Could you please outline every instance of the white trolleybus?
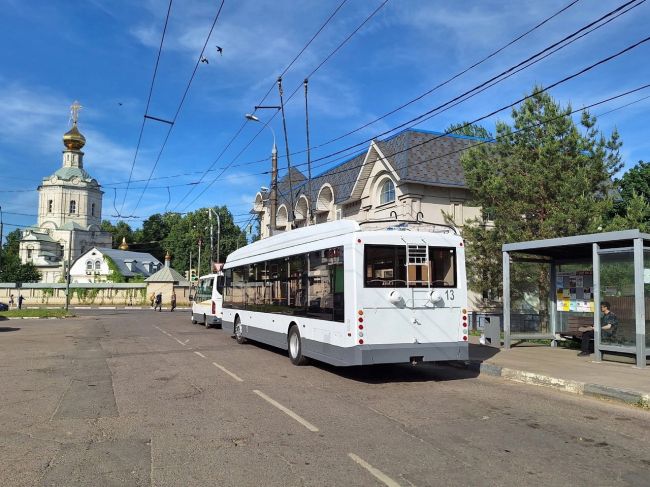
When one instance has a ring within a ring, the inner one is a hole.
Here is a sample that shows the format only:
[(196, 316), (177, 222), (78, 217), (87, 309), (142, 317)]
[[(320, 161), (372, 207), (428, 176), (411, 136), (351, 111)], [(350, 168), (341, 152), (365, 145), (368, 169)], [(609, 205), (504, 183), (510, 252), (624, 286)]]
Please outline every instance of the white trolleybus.
[(248, 339), (269, 344), (287, 350), (293, 364), (302, 365), (310, 358), (338, 366), (460, 360), (468, 360), (467, 292), (463, 241), (452, 228), (420, 222), (358, 222), (342, 220), (293, 230), (253, 243), (230, 254), (225, 265), (223, 328), (232, 332), (240, 344)]
[(189, 295), (192, 302), (191, 317), (192, 324), (202, 323), (206, 328), (221, 326), (223, 310), (222, 306), (223, 300), (222, 296), (223, 292), (224, 279), (223, 272), (210, 274), (199, 277), (194, 292)]

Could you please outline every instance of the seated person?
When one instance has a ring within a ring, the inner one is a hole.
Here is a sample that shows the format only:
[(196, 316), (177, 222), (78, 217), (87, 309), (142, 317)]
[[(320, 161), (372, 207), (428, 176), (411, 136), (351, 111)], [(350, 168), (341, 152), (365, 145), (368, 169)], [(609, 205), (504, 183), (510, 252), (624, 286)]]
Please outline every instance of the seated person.
[[(601, 304), (601, 310), (602, 314), (601, 319), (601, 323), (602, 339), (612, 339), (615, 335), (618, 324), (618, 320), (615, 314), (610, 309), (610, 303), (604, 300)], [(577, 356), (588, 356), (589, 354), (590, 341), (594, 338), (594, 327), (590, 326), (577, 328), (582, 332), (581, 343), (581, 351)]]

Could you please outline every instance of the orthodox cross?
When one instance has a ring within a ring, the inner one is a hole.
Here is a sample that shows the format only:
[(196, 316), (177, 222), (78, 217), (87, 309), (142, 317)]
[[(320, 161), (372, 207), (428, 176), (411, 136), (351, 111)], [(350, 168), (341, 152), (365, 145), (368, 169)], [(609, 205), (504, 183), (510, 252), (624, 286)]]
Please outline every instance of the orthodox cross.
[(76, 125), (78, 120), (78, 115), (79, 111), (82, 107), (77, 100), (70, 107), (71, 121), (72, 121), (74, 125)]

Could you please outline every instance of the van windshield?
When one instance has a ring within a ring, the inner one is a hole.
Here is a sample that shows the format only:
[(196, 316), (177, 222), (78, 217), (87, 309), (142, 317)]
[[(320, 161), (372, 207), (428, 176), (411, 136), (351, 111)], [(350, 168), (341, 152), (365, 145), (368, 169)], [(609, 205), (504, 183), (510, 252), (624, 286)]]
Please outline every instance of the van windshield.
[(452, 247), (428, 247), (428, 259), (426, 258), (427, 250), (426, 246), (419, 246), (415, 249), (411, 249), (410, 258), (411, 263), (407, 263), (407, 251), (405, 245), (366, 245), (364, 251), (364, 287), (389, 287), (394, 288), (417, 287), (432, 287), (453, 288), (457, 287), (456, 256), (456, 250)]

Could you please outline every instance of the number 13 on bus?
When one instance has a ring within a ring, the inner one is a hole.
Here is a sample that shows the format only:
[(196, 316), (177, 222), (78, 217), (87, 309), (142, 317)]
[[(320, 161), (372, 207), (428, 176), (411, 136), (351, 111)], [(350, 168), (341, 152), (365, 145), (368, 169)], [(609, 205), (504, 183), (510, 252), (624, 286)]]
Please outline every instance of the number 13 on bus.
[(268, 344), (287, 350), (290, 360), (297, 365), (305, 364), (309, 358), (339, 366), (396, 363), (436, 362), (468, 359), (467, 290), (463, 241), (452, 228), (434, 224), (387, 222), (358, 222), (342, 220), (293, 230), (253, 243), (230, 254), (224, 267), (223, 328), (232, 332), (239, 344), (249, 340)]

